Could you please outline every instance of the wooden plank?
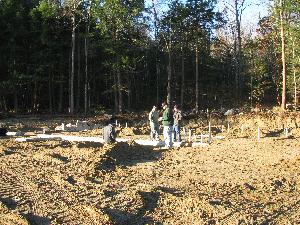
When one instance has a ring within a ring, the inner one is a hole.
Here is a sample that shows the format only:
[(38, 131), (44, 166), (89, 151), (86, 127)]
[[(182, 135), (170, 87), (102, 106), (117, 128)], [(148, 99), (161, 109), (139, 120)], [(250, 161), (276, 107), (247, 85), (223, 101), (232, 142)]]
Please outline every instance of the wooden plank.
[[(225, 136), (212, 136), (212, 139), (225, 139)], [(209, 138), (209, 134), (204, 134), (196, 136), (198, 137), (202, 138), (200, 137), (205, 138)]]
[(19, 131), (17, 132), (7, 132), (6, 135), (9, 136), (23, 136), (24, 134), (24, 133)]
[(25, 137), (27, 138), (21, 137), (23, 138), (16, 138), (15, 140), (19, 142), (24, 142), (37, 141), (41, 141), (56, 140), (61, 141), (62, 139), (58, 137), (52, 138), (48, 138), (32, 137)]
[(140, 140), (134, 140), (137, 144), (147, 146), (151, 146), (160, 147), (165, 146), (165, 142), (164, 141), (146, 140), (138, 139)]
[(56, 135), (38, 134), (37, 137), (40, 138), (62, 138), (60, 139), (68, 141), (83, 142), (98, 142), (102, 143), (104, 142), (103, 138), (99, 137), (78, 136), (68, 135), (62, 135), (58, 134)]
[[(102, 137), (96, 137), (80, 136), (76, 136), (56, 134), (48, 135), (50, 134), (38, 134), (35, 136), (23, 138), (16, 138), (15, 140), (20, 142), (33, 141), (57, 140), (63, 140), (75, 142), (95, 142), (104, 143), (104, 141)], [(134, 140), (137, 144), (145, 146), (162, 147), (166, 146), (164, 141), (157, 141), (138, 139), (140, 140)], [(173, 142), (173, 146), (175, 147), (179, 147), (183, 146), (186, 142)], [(208, 144), (196, 142), (192, 142), (192, 146), (204, 146), (208, 145)], [(121, 138), (116, 138), (117, 142), (125, 142), (129, 141), (129, 139)]]
[[(20, 142), (29, 141), (35, 141), (48, 140), (52, 140), (57, 139), (69, 141), (78, 142), (93, 142), (104, 143), (104, 141), (102, 137), (97, 137), (79, 136), (73, 136), (69, 135), (53, 134), (52, 135), (46, 134), (37, 134), (37, 135), (33, 137), (23, 138), (17, 138), (16, 141), (22, 141)], [(129, 139), (119, 138), (117, 138), (116, 141), (119, 142), (125, 142), (129, 141)]]

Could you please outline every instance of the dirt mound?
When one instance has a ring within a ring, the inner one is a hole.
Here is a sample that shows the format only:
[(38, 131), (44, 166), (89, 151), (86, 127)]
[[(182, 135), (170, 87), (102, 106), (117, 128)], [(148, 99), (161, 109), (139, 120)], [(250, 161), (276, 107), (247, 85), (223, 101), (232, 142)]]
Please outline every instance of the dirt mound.
[(266, 128), (273, 129), (285, 127), (294, 128), (299, 128), (300, 124), (300, 117), (299, 113), (295, 113), (289, 112), (282, 114), (284, 113), (275, 113), (271, 111), (270, 112), (260, 113), (251, 113), (236, 115), (228, 118), (228, 121), (239, 126), (243, 124), (247, 127), (251, 128), (255, 128), (259, 126), (263, 128)]
[(124, 127), (126, 128), (121, 128), (119, 132), (119, 135), (122, 136), (133, 136), (137, 134), (136, 131), (136, 129), (134, 128), (130, 128), (126, 127), (128, 128)]
[(200, 134), (208, 134), (208, 128), (209, 121), (211, 124), (211, 130), (213, 135), (224, 135), (228, 137), (257, 137), (258, 127), (261, 131), (263, 136), (265, 135), (268, 136), (275, 135), (284, 137), (286, 127), (288, 130), (289, 136), (296, 136), (300, 134), (300, 114), (293, 112), (288, 112), (284, 113), (269, 111), (254, 113), (256, 112), (249, 112), (226, 116), (222, 119), (218, 119), (218, 117), (214, 116), (208, 117), (200, 114), (199, 117), (193, 119), (189, 121), (185, 121), (185, 127), (187, 133), (190, 128), (193, 134), (199, 135)]
[(150, 127), (144, 126), (146, 127), (141, 126), (143, 127), (116, 127), (116, 131), (118, 136), (121, 137), (125, 137), (139, 135), (146, 135), (150, 133)]
[(267, 111), (269, 112), (253, 113), (241, 114), (233, 116), (227, 118), (227, 128), (229, 127), (228, 133), (240, 136), (246, 136), (253, 137), (257, 136), (258, 128), (262, 131), (262, 135), (265, 135), (269, 136), (274, 135), (285, 137), (285, 130), (287, 127), (289, 135), (300, 135), (300, 117), (299, 113), (288, 112), (283, 114), (281, 113), (275, 113), (271, 111)]

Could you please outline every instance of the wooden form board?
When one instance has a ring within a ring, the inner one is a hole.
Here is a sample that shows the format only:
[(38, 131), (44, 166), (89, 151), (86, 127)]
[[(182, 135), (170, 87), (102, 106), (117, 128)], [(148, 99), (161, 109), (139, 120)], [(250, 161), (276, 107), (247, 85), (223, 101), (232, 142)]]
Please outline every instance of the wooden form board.
[[(104, 143), (104, 142), (103, 138), (99, 137), (79, 136), (64, 135), (58, 134), (51, 134), (53, 135), (47, 134), (38, 134), (35, 136), (27, 137), (17, 138), (14, 140), (21, 142), (39, 141), (56, 140), (63, 140), (75, 142), (95, 142)], [(164, 141), (157, 141), (138, 139), (140, 140), (134, 140), (137, 144), (145, 146), (149, 146), (160, 147), (166, 146)], [(197, 142), (193, 142), (191, 147), (202, 146), (208, 146), (208, 144)], [(175, 147), (179, 147), (183, 146), (186, 142), (173, 142), (173, 146)], [(131, 139), (120, 138), (116, 138), (117, 142), (126, 142), (130, 140)]]

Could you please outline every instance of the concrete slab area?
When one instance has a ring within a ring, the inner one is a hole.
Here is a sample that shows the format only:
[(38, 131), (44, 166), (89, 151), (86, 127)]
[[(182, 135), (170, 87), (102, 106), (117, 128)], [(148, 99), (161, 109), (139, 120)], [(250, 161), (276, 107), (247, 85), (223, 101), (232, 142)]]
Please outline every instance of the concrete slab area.
[[(16, 138), (16, 141), (23, 142), (28, 141), (32, 141), (51, 140), (63, 140), (77, 142), (95, 142), (104, 143), (104, 141), (102, 137), (94, 137), (76, 136), (72, 136), (57, 134), (47, 135), (49, 134), (38, 134), (35, 136), (23, 138)], [(119, 138), (117, 138), (116, 141), (119, 142), (125, 142), (129, 141), (129, 139)]]
[(26, 137), (16, 138), (15, 140), (19, 142), (26, 142), (37, 141), (41, 141), (56, 140), (61, 141), (62, 139), (58, 137), (48, 138), (35, 137), (37, 136), (33, 137)]
[[(93, 142), (104, 143), (104, 141), (102, 137), (98, 137), (78, 136), (67, 135), (57, 134), (37, 134), (36, 136), (26, 137), (16, 138), (15, 140), (19, 142), (41, 141), (54, 140), (62, 141), (63, 140), (74, 142)], [(140, 140), (134, 140), (137, 144), (145, 146), (162, 147), (166, 146), (164, 141), (157, 141), (138, 139)], [(202, 146), (208, 146), (209, 144), (197, 142), (193, 142), (191, 147)], [(187, 142), (173, 142), (173, 147), (181, 147)], [(116, 138), (117, 142), (126, 142), (130, 140), (131, 139), (121, 138)]]
[(164, 141), (146, 140), (138, 139), (140, 140), (135, 140), (133, 141), (140, 145), (148, 146), (152, 146), (159, 147), (165, 146), (165, 142)]
[(94, 124), (90, 122), (86, 121), (80, 121), (78, 120), (77, 119), (76, 124), (67, 123), (69, 124), (62, 123), (60, 126), (55, 127), (55, 131), (65, 131), (72, 132), (85, 131), (89, 130), (96, 129), (100, 128), (102, 126), (99, 124)]
[(92, 137), (78, 136), (68, 135), (54, 134), (50, 135), (44, 134), (38, 134), (37, 137), (40, 138), (62, 138), (60, 139), (68, 141), (83, 142), (97, 142), (104, 143), (104, 142), (103, 138), (99, 137)]
[(7, 132), (6, 135), (9, 136), (23, 136), (24, 134), (24, 133), (19, 131), (17, 132)]
[[(164, 141), (146, 140), (140, 139), (138, 140), (134, 140), (137, 144), (147, 146), (162, 147), (166, 146)], [(181, 147), (187, 142), (173, 142), (173, 147)]]

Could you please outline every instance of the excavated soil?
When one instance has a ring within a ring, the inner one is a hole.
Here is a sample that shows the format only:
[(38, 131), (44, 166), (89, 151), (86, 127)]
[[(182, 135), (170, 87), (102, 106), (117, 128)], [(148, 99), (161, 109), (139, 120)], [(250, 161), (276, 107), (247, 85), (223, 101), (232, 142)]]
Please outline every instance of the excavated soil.
[[(15, 137), (4, 137), (0, 139), (0, 225), (52, 225), (61, 224), (65, 225), (136, 224), (204, 224), (279, 224), (300, 224), (300, 127), (300, 115), (296, 113), (281, 115), (269, 111), (268, 113), (238, 115), (212, 122), (212, 130), (214, 134), (226, 137), (220, 140), (215, 140), (207, 147), (187, 147), (168, 149), (140, 146), (133, 142), (105, 145), (98, 143), (83, 143), (53, 140), (49, 141), (15, 142)], [(71, 118), (42, 119), (36, 118), (18, 118), (2, 120), (11, 130), (18, 130), (33, 134), (42, 132), (41, 126), (47, 126), (52, 130), (66, 120), (75, 121)], [(149, 131), (146, 120), (143, 121), (135, 128), (118, 128), (119, 135), (133, 139), (147, 136), (139, 136)], [(186, 129), (191, 128), (195, 134), (205, 133), (208, 128), (204, 118), (185, 121)], [(100, 129), (90, 131), (66, 133), (72, 135), (94, 136), (102, 134)], [(261, 140), (257, 140), (259, 126), (261, 130)], [(101, 121), (100, 118), (89, 118), (94, 121)]]

